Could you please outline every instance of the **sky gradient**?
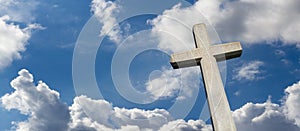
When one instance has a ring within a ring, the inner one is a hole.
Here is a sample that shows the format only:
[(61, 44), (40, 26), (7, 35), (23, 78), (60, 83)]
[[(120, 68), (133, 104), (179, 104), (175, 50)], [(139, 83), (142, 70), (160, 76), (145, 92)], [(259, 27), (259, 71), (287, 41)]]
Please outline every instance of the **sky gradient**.
[(186, 68), (174, 70), (169, 63), (170, 55), (177, 52), (185, 51), (195, 48), (192, 32), (192, 25), (205, 22), (213, 45), (240, 40), (243, 48), (243, 52), (241, 57), (218, 63), (223, 82), (236, 125), (239, 131), (279, 131), (283, 130), (300, 131), (300, 3), (296, 0), (275, 1), (271, 0), (201, 0), (197, 1), (189, 0), (166, 0), (162, 1), (132, 0), (112, 1), (98, 0), (61, 1), (57, 0), (29, 0), (25, 2), (16, 0), (2, 0), (0, 6), (0, 130), (59, 130), (189, 130), (197, 130), (210, 131), (211, 127), (201, 75), (199, 67)]

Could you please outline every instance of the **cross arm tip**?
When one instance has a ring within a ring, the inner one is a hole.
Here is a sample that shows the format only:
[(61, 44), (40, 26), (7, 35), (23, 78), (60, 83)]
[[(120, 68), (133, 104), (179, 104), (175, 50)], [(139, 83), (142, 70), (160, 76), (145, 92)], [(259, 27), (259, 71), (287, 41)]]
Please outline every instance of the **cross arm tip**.
[(170, 63), (174, 70), (175, 69), (179, 69), (179, 67), (177, 63), (175, 62), (170, 62)]
[(199, 23), (197, 24), (196, 24), (192, 27), (195, 28), (205, 26), (207, 26), (203, 23)]
[(171, 54), (170, 63), (174, 70), (175, 69), (179, 69), (179, 67), (178, 63), (174, 57), (174, 53), (172, 56)]
[(233, 58), (240, 57), (242, 53), (242, 47), (240, 43), (241, 42), (230, 42), (232, 43), (219, 44), (211, 46), (210, 49), (211, 54), (213, 54), (217, 61), (219, 61), (228, 60)]

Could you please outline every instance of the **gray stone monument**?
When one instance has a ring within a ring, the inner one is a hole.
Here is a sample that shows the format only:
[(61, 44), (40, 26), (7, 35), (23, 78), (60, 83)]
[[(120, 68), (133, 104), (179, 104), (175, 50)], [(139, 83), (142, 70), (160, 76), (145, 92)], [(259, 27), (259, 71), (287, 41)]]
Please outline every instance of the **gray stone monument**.
[(217, 62), (241, 56), (242, 50), (240, 42), (236, 42), (221, 44), (212, 45), (209, 38), (206, 28), (206, 24), (197, 24), (193, 26), (193, 31), (196, 48), (192, 50), (185, 52), (172, 55), (170, 62), (173, 68), (176, 69), (186, 67), (196, 66), (200, 66), (201, 71), (209, 107), (210, 113), (212, 120), (213, 129), (216, 131), (236, 131), (236, 128), (225, 92), (221, 77), (217, 63)]

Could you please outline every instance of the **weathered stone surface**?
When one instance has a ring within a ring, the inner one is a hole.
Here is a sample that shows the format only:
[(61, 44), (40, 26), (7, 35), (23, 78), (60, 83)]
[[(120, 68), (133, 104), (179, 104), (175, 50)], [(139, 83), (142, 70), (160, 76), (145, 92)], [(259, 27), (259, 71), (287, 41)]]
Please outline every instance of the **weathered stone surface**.
[(211, 45), (209, 37), (206, 28), (205, 24), (198, 24), (193, 26), (193, 31), (196, 48), (190, 51), (180, 53), (172, 55), (170, 62), (174, 69), (199, 65), (201, 70), (205, 87), (208, 103), (213, 124), (214, 131), (236, 131), (235, 123), (234, 123), (224, 88), (217, 63), (217, 61), (222, 61), (228, 59), (234, 58), (240, 56), (242, 52), (241, 46), (239, 42), (227, 43), (225, 44)]

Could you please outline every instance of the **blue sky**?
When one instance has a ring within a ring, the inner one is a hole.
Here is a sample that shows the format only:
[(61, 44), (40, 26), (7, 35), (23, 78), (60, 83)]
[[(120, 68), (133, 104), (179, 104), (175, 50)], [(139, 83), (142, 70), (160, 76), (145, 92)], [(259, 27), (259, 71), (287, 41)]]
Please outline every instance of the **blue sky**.
[[(242, 56), (219, 64), (227, 95), (238, 130), (278, 130), (285, 129), (296, 130), (300, 129), (299, 103), (300, 99), (300, 34), (300, 12), (297, 0), (288, 0), (284, 3), (267, 0), (262, 2), (257, 0), (252, 1), (208, 0), (191, 1), (167, 0), (162, 2), (157, 0), (147, 1), (134, 0), (130, 1), (107, 1), (101, 0), (85, 1), (31, 0), (27, 2), (8, 0), (0, 2), (0, 96), (1, 100), (0, 115), (0, 130), (76, 130), (84, 129), (88, 130), (97, 129), (143, 130), (148, 129), (158, 130), (175, 129), (211, 130), (208, 114), (205, 104), (205, 95), (199, 67), (185, 68), (174, 71), (169, 63), (170, 54), (194, 48), (191, 29), (193, 25), (201, 22), (206, 24), (213, 42), (217, 44), (235, 41), (241, 41), (243, 49)], [(52, 121), (61, 121), (59, 125)], [(270, 126), (277, 123), (278, 127)]]

